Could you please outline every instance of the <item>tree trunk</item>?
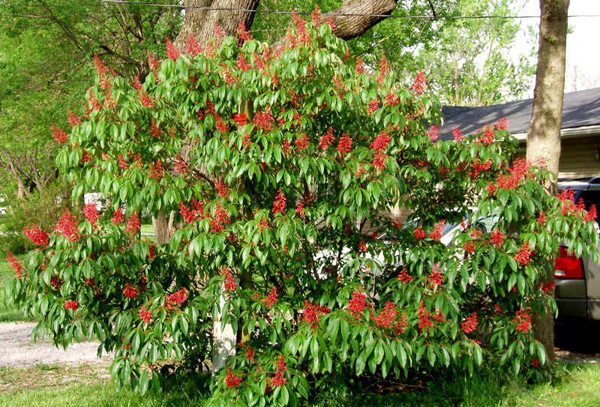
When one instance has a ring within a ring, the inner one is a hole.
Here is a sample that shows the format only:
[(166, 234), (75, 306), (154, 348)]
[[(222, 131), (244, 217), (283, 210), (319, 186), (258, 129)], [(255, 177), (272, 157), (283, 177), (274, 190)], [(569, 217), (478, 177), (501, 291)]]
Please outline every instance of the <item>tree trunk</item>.
[(169, 223), (167, 220), (165, 213), (161, 210), (156, 217), (152, 217), (153, 228), (154, 230), (157, 244), (161, 245), (169, 243), (170, 233)]
[[(563, 98), (565, 77), (566, 49), (566, 40), (568, 25), (568, 11), (570, 0), (540, 0), (541, 18), (540, 23), (538, 60), (531, 123), (528, 131), (527, 146), (527, 160), (537, 164), (543, 162), (550, 171), (557, 176), (561, 149), (561, 134)], [(555, 360), (554, 346), (553, 315), (549, 312), (534, 315), (533, 325), (535, 337), (545, 346), (549, 360)], [(550, 193), (556, 193), (556, 178), (547, 187)], [(553, 281), (553, 270), (547, 270), (546, 281)]]

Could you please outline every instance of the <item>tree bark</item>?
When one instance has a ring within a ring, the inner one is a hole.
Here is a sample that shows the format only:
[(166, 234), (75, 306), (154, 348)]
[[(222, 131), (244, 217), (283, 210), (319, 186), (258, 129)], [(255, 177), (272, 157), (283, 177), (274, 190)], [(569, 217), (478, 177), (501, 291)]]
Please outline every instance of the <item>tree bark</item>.
[(168, 244), (170, 237), (170, 230), (169, 223), (164, 212), (160, 211), (156, 217), (152, 217), (152, 221), (156, 239), (157, 244), (159, 245)]
[[(537, 164), (542, 161), (557, 178), (558, 174), (561, 148), (561, 129), (566, 57), (566, 40), (568, 25), (568, 12), (570, 0), (540, 0), (541, 17), (540, 22), (538, 60), (532, 114), (527, 141), (527, 160)], [(547, 311), (533, 316), (533, 327), (535, 336), (545, 347), (550, 361), (555, 360), (554, 345), (553, 315)], [(546, 187), (550, 193), (556, 193), (556, 177)], [(546, 281), (553, 281), (553, 270), (547, 270)]]

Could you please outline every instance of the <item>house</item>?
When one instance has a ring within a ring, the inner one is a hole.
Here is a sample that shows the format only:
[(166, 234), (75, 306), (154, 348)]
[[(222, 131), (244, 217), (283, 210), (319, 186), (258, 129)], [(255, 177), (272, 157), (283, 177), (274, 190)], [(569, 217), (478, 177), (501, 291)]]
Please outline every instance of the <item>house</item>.
[[(568, 93), (564, 95), (562, 130), (562, 148), (559, 166), (559, 180), (565, 180), (587, 178), (600, 175), (600, 88)], [(440, 139), (453, 139), (452, 131), (456, 126), (465, 134), (473, 133), (487, 124), (491, 124), (502, 118), (506, 118), (508, 122), (508, 130), (521, 142), (524, 152), (527, 136), (527, 131), (531, 117), (533, 99), (519, 101), (481, 107), (459, 107), (447, 106), (442, 109), (444, 118), (444, 122), (440, 132)]]

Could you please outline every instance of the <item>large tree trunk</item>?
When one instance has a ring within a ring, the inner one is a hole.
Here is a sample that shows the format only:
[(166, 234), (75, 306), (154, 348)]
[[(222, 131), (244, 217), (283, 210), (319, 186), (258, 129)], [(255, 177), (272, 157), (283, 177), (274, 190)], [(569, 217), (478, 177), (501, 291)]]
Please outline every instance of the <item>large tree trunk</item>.
[[(537, 164), (541, 159), (550, 171), (557, 176), (561, 149), (561, 133), (566, 54), (566, 40), (568, 24), (568, 11), (570, 0), (540, 0), (541, 18), (540, 22), (538, 58), (532, 115), (527, 141), (527, 160)], [(553, 361), (555, 358), (554, 347), (553, 316), (549, 311), (538, 315), (534, 315), (534, 333), (537, 339), (545, 346), (549, 360)], [(556, 193), (556, 179), (547, 187), (550, 193)], [(546, 280), (551, 282), (554, 277), (552, 270), (547, 270)]]

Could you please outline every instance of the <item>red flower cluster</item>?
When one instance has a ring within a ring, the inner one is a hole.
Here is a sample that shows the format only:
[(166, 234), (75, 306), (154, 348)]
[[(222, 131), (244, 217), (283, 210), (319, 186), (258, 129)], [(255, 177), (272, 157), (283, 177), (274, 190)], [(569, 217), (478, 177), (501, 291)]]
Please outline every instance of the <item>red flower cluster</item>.
[(214, 232), (219, 232), (223, 230), (225, 225), (230, 222), (230, 219), (227, 210), (218, 203), (216, 203), (214, 211), (214, 218), (210, 221), (211, 231)]
[(423, 301), (421, 301), (419, 309), (417, 312), (418, 316), (418, 325), (421, 332), (422, 332), (428, 328), (433, 327), (433, 323), (431, 319), (431, 315), (429, 311), (425, 305)]
[(492, 243), (496, 248), (500, 248), (503, 246), (504, 240), (504, 236), (503, 232), (497, 229), (495, 229), (490, 233)]
[(427, 131), (427, 135), (432, 142), (434, 142), (438, 139), (439, 135), (439, 126), (435, 125), (432, 125)]
[(175, 160), (174, 169), (175, 173), (180, 174), (185, 174), (189, 172), (189, 167), (188, 165), (178, 153)]
[(126, 231), (130, 233), (132, 235), (136, 234), (139, 230), (141, 225), (141, 222), (139, 216), (137, 212), (134, 212), (129, 218), (127, 222), (127, 224)]
[(374, 99), (370, 101), (368, 106), (367, 109), (368, 114), (371, 114), (379, 109), (380, 107), (379, 101), (376, 99)]
[(86, 205), (85, 204), (83, 211), (85, 218), (90, 222), (92, 226), (96, 227), (99, 216), (99, 214), (97, 208), (96, 203), (91, 203)]
[(282, 151), (284, 155), (288, 155), (291, 149), (291, 146), (288, 139), (286, 138), (285, 138), (282, 143)]
[(531, 322), (531, 318), (528, 311), (526, 310), (516, 311), (516, 315), (515, 317), (512, 321), (516, 323), (517, 325), (516, 330), (524, 333), (528, 332), (531, 328), (532, 324)]
[(529, 247), (529, 243), (525, 242), (518, 251), (518, 252), (514, 257), (515, 260), (519, 263), (524, 266), (528, 264), (530, 261), (531, 255), (531, 251)]
[(371, 144), (371, 146), (374, 150), (379, 151), (384, 151), (386, 150), (388, 145), (392, 138), (391, 137), (387, 132), (383, 131), (377, 135), (375, 139)]
[(248, 41), (252, 39), (252, 35), (249, 34), (245, 27), (245, 25), (244, 21), (242, 21), (237, 28), (236, 32), (242, 43)]
[(356, 319), (360, 319), (366, 306), (366, 296), (363, 292), (359, 290), (355, 290), (353, 293), (348, 305), (349, 313), (354, 316)]
[(228, 198), (229, 196), (229, 187), (222, 181), (224, 180), (215, 180), (214, 183), (215, 187), (217, 190), (218, 195), (221, 197)]
[(69, 135), (62, 130), (61, 128), (54, 126), (52, 126), (52, 136), (55, 140), (56, 142), (60, 144), (65, 142), (68, 141)]
[(478, 313), (474, 312), (467, 318), (466, 318), (464, 322), (462, 322), (461, 326), (463, 331), (468, 334), (472, 332), (477, 329), (477, 314)]
[(355, 73), (361, 75), (359, 74), (363, 74), (365, 71), (364, 65), (362, 60), (361, 56), (359, 56), (356, 58), (355, 69)]
[(278, 213), (285, 214), (286, 202), (286, 197), (284, 193), (280, 187), (273, 203), (272, 213), (276, 214)]
[(180, 306), (184, 304), (188, 297), (187, 291), (183, 286), (181, 289), (171, 294), (166, 296), (165, 300), (165, 304), (168, 310), (172, 307), (171, 306), (175, 304)]
[(329, 127), (327, 131), (324, 135), (320, 137), (319, 142), (319, 148), (323, 150), (327, 150), (329, 147), (331, 143), (333, 143), (334, 139), (333, 132), (333, 128)]
[(272, 379), (272, 385), (276, 387), (285, 385), (286, 381), (286, 380), (282, 375), (284, 371), (287, 371), (284, 355), (282, 354), (279, 359), (277, 363), (277, 366), (275, 375)]
[(516, 159), (513, 165), (509, 170), (509, 174), (505, 175), (504, 174), (500, 174), (497, 179), (497, 187), (507, 189), (513, 189), (517, 187), (527, 174), (529, 170), (529, 165), (525, 159)]
[(142, 306), (139, 311), (138, 314), (139, 318), (147, 324), (150, 323), (153, 317), (153, 315), (152, 311), (148, 310), (144, 307)]
[(420, 95), (424, 92), (426, 85), (426, 78), (425, 74), (421, 71), (419, 71), (415, 78), (413, 83), (410, 87), (411, 91), (412, 89), (416, 95)]
[(488, 160), (482, 164), (479, 160), (475, 160), (472, 164), (471, 169), (469, 172), (469, 176), (474, 179), (478, 177), (482, 171), (486, 171), (490, 169), (492, 164), (492, 160)]
[(150, 52), (151, 51), (147, 51), (148, 61), (148, 63), (150, 67), (154, 74), (156, 82), (160, 81), (159, 80), (158, 75), (158, 68), (160, 68), (161, 62), (161, 61), (156, 59)]
[(69, 108), (68, 111), (68, 120), (71, 125), (74, 126), (80, 125), (82, 123), (81, 119), (74, 114)]
[(193, 34), (190, 34), (187, 40), (186, 45), (186, 53), (187, 53), (193, 56), (200, 54), (202, 51), (202, 49), (197, 41), (197, 40)]
[(305, 132), (304, 134), (299, 135), (297, 139), (295, 141), (295, 145), (298, 147), (298, 151), (301, 151), (307, 147), (308, 147), (309, 143), (309, 139)]
[(380, 327), (390, 328), (392, 323), (397, 316), (398, 312), (394, 303), (388, 301), (385, 305), (383, 310), (378, 315), (375, 320), (377, 326)]
[(228, 368), (225, 381), (227, 388), (237, 388), (241, 384), (242, 380), (235, 374), (231, 368)]
[(251, 361), (254, 360), (254, 352), (253, 348), (249, 345), (248, 344), (247, 350), (245, 355), (247, 359)]
[(371, 164), (379, 171), (382, 171), (386, 166), (386, 161), (387, 157), (385, 153), (382, 151), (376, 151), (373, 156), (373, 160)]
[(404, 283), (408, 283), (412, 281), (413, 281), (413, 277), (408, 274), (405, 269), (401, 270), (401, 271), (398, 276), (398, 280)]
[(265, 299), (262, 300), (265, 304), (268, 307), (272, 307), (276, 305), (278, 301), (277, 292), (276, 286), (275, 288), (274, 286)]
[(494, 124), (494, 128), (500, 130), (507, 130), (508, 126), (508, 122), (507, 118), (501, 118)]
[(259, 129), (267, 131), (271, 131), (273, 128), (274, 119), (272, 115), (270, 106), (267, 106), (264, 113), (258, 111), (254, 117), (254, 121), (256, 125)]
[(440, 286), (443, 282), (443, 275), (438, 265), (434, 264), (431, 271), (427, 281), (432, 289), (437, 286)]
[(164, 170), (161, 162), (158, 158), (155, 163), (150, 163), (149, 165), (148, 178), (154, 180), (158, 182), (163, 178), (164, 174)]
[(31, 224), (29, 228), (25, 227), (23, 231), (27, 238), (32, 241), (35, 245), (39, 246), (43, 246), (48, 244), (49, 240), (48, 234), (35, 224)]
[(339, 140), (338, 143), (337, 150), (343, 155), (351, 151), (352, 143), (352, 139), (348, 134), (344, 134)]
[(386, 95), (386, 102), (388, 106), (394, 106), (400, 103), (400, 99), (398, 95), (394, 93), (390, 92), (389, 91)]
[(225, 265), (222, 269), (221, 274), (225, 276), (224, 287), (226, 292), (232, 291), (236, 290), (237, 286), (237, 284), (235, 280), (232, 275), (231, 270), (226, 266)]
[(475, 251), (476, 247), (473, 241), (470, 240), (465, 242), (463, 247), (466, 253), (471, 254)]
[(151, 136), (155, 138), (158, 138), (162, 133), (162, 131), (158, 126), (155, 119), (153, 118), (151, 118)]
[(237, 65), (240, 70), (245, 72), (246, 71), (250, 70), (252, 68), (251, 64), (247, 62), (243, 54), (241, 52), (238, 54), (238, 58)]
[(123, 293), (126, 298), (131, 298), (135, 299), (137, 298), (139, 294), (137, 288), (136, 288), (128, 283), (127, 283), (125, 288), (123, 289)]
[(541, 288), (542, 291), (547, 293), (550, 292), (555, 289), (556, 284), (555, 281), (551, 281), (547, 283), (542, 285)]
[(591, 221), (597, 219), (597, 214), (596, 205), (592, 204), (589, 210), (585, 213), (584, 218), (585, 221)]
[(322, 307), (307, 300), (305, 300), (304, 303), (303, 321), (309, 323), (310, 327), (314, 329), (318, 328), (319, 321), (319, 317), (326, 314), (330, 311), (329, 307)]
[(493, 129), (489, 126), (486, 126), (483, 131), (481, 136), (479, 137), (478, 141), (479, 141), (484, 144), (487, 145), (491, 144), (494, 140), (495, 138), (495, 133)]
[(301, 218), (305, 218), (305, 213), (304, 202), (302, 201), (298, 201), (295, 211), (298, 215)]
[(70, 309), (74, 311), (78, 309), (79, 305), (77, 301), (73, 300), (66, 300), (64, 306), (65, 309)]
[(59, 233), (66, 237), (71, 242), (75, 241), (79, 241), (78, 227), (77, 222), (75, 218), (67, 208), (59, 219), (55, 227), (55, 232)]
[(21, 278), (23, 274), (24, 268), (21, 263), (17, 260), (11, 252), (9, 249), (7, 252), (7, 260), (11, 267), (15, 272), (16, 276), (16, 278)]
[(123, 213), (120, 207), (115, 210), (113, 215), (111, 219), (114, 224), (117, 225), (123, 222), (123, 220), (124, 222)]
[(444, 229), (446, 224), (446, 220), (442, 220), (435, 225), (433, 230), (429, 235), (432, 239), (436, 241), (440, 241), (442, 237), (442, 233)]
[(456, 141), (460, 141), (464, 140), (464, 135), (456, 126), (452, 131), (455, 142)]
[(422, 227), (418, 227), (414, 229), (414, 235), (417, 240), (421, 240), (421, 239), (425, 238), (426, 234), (423, 228)]
[(385, 78), (389, 71), (389, 65), (385, 55), (382, 55), (379, 65), (379, 73), (377, 79), (377, 83), (381, 86), (383, 86), (383, 83)]

